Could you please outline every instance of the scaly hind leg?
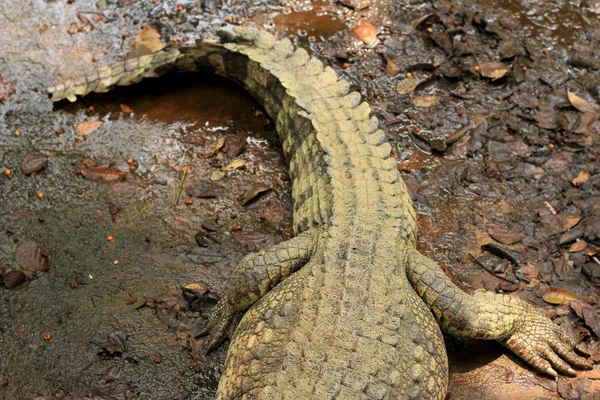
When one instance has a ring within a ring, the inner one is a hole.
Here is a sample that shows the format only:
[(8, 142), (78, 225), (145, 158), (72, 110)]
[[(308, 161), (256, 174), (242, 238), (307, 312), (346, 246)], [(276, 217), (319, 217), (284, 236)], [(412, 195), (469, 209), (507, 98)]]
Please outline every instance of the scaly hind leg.
[(481, 291), (468, 295), (455, 285), (434, 261), (413, 250), (407, 255), (406, 262), (407, 277), (418, 294), (430, 308), (443, 329), (463, 336), (480, 339), (494, 339), (508, 348), (540, 372), (556, 376), (556, 370), (563, 374), (574, 376), (575, 372), (570, 366), (582, 369), (589, 369), (593, 367), (588, 360), (576, 354), (574, 350), (586, 354), (563, 330), (529, 304), (513, 296)]
[(316, 249), (320, 233), (319, 229), (313, 229), (263, 251), (246, 256), (235, 269), (231, 277), (227, 288), (209, 318), (207, 324), (196, 336), (209, 336), (204, 348), (207, 353), (218, 347), (226, 336), (231, 325), (237, 315), (241, 315), (253, 304), (283, 280), (304, 266), (310, 259)]

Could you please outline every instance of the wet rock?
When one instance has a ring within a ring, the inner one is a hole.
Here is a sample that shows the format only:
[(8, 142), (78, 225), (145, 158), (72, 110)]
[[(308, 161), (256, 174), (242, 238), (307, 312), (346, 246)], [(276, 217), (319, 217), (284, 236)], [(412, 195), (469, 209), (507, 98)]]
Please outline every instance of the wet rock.
[(26, 175), (29, 175), (36, 172), (43, 170), (47, 168), (48, 162), (48, 158), (44, 154), (38, 153), (32, 153), (25, 158), (22, 162), (20, 167), (22, 172)]

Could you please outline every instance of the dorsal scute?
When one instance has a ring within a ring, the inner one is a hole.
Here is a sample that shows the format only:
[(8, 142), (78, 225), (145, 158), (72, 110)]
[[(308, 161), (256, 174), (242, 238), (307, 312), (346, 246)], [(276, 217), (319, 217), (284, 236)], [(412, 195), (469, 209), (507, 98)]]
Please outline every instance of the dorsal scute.
[(305, 77), (312, 77), (321, 74), (323, 71), (323, 63), (318, 59), (313, 57), (308, 60), (308, 61), (303, 68), (299, 71), (299, 75), (301, 75)]
[(363, 121), (368, 119), (371, 112), (371, 110), (369, 104), (365, 102), (362, 102), (359, 106), (355, 107), (352, 111), (352, 116), (358, 121)]
[(335, 85), (338, 80), (338, 78), (336, 72), (329, 66), (328, 66), (323, 69), (323, 73), (319, 76), (319, 83), (322, 87), (326, 87), (330, 86)]
[[(338, 96), (342, 96), (347, 95), (350, 89), (350, 84), (344, 79), (339, 79), (335, 84), (333, 89)], [(325, 69), (330, 68), (329, 66)]]
[(362, 97), (360, 93), (355, 91), (348, 94), (342, 97), (339, 98), (340, 102), (342, 102), (344, 107), (349, 108), (353, 108), (357, 107), (360, 103)]
[(309, 61), (310, 57), (308, 53), (305, 49), (301, 48), (297, 48), (294, 52), (292, 56), (290, 57), (290, 61), (294, 63), (292, 64), (298, 66), (303, 66)]
[(290, 39), (286, 38), (284, 38), (275, 44), (274, 49), (273, 47), (273, 52), (276, 53), (281, 56), (281, 59), (285, 59), (284, 58), (289, 56), (290, 55), (294, 52), (294, 47)]
[(257, 35), (254, 43), (256, 47), (268, 50), (272, 49), (275, 45), (276, 41), (274, 36), (268, 32), (264, 30), (260, 30)]

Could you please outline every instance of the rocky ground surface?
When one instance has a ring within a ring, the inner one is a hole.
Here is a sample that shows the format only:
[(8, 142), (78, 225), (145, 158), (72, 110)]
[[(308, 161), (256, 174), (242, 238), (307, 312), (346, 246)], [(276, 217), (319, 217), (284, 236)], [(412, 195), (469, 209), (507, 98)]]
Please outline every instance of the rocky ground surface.
[[(291, 237), (290, 182), (273, 126), (256, 102), (241, 89), (213, 76), (175, 75), (85, 98), (74, 104), (50, 104), (44, 88), (124, 58), (214, 35), (215, 29), (225, 23), (259, 26), (291, 39), (328, 63), (370, 103), (390, 141), (419, 213), (419, 248), (439, 262), (458, 285), (469, 291), (481, 289), (512, 293), (536, 304), (589, 350), (594, 361), (600, 361), (599, 285), (600, 279), (600, 148), (598, 115), (600, 100), (600, 2), (594, 0), (374, 1), (278, 1), (156, 0), (35, 0), (4, 5), (0, 11), (0, 308), (0, 399), (213, 399), (227, 345), (204, 358), (191, 332), (201, 326), (235, 265), (246, 254)], [(600, 399), (600, 371), (595, 369), (572, 378), (549, 379), (537, 374), (498, 345), (447, 337), (451, 368), (449, 399)]]

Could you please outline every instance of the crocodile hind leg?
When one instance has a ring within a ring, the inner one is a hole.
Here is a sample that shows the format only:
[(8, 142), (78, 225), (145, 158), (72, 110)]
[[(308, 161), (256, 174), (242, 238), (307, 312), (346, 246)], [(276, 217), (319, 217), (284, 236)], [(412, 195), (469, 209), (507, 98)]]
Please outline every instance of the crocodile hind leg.
[(406, 258), (406, 272), (409, 280), (416, 291), (430, 308), (443, 329), (463, 336), (480, 339), (494, 339), (508, 348), (540, 372), (555, 376), (559, 373), (574, 376), (575, 372), (570, 366), (582, 369), (588, 369), (592, 367), (589, 361), (576, 354), (574, 350), (585, 353), (563, 330), (529, 304), (524, 302), (516, 297), (482, 291), (469, 295), (455, 285), (435, 262), (415, 251), (411, 251)]
[(283, 280), (304, 266), (310, 259), (316, 248), (320, 231), (317, 229), (313, 229), (289, 240), (278, 244), (266, 250), (246, 256), (235, 269), (231, 277), (227, 288), (210, 316), (206, 325), (196, 336), (203, 336), (210, 335), (204, 346), (205, 351), (210, 351), (218, 347), (226, 336), (231, 325), (237, 315), (241, 314)]

